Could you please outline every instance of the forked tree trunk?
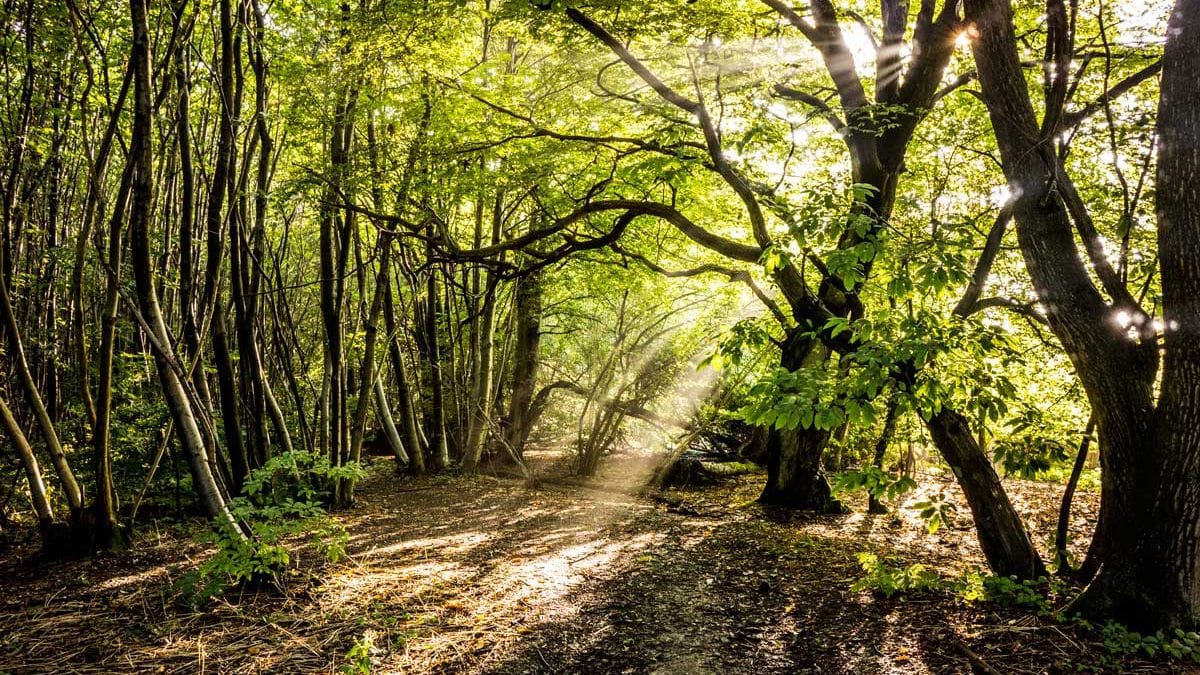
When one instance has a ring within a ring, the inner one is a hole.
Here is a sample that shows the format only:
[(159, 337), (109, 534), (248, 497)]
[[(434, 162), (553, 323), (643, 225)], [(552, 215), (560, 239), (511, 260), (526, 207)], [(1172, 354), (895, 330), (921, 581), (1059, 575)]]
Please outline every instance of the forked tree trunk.
[(411, 389), (404, 355), (401, 348), (398, 322), (395, 318), (393, 292), (390, 281), (384, 287), (384, 310), (385, 324), (389, 337), (388, 352), (397, 388), (397, 402), (400, 424), (398, 429), (409, 455), (411, 472), (419, 475), (425, 472), (425, 456), (417, 423), (416, 406)]
[[(1200, 257), (1200, 79), (1200, 0), (1178, 0), (1170, 17), (1164, 51), (1157, 124), (1158, 153), (1156, 205), (1165, 333), (1161, 392), (1154, 418), (1154, 446), (1134, 460), (1146, 467), (1145, 481), (1137, 494), (1128, 497), (1138, 508), (1109, 514), (1117, 520), (1112, 529), (1131, 533), (1109, 543), (1099, 574), (1075, 606), (1082, 611), (1118, 618), (1145, 630), (1200, 626), (1200, 268), (1196, 265)], [(1109, 471), (1136, 471), (1139, 465), (1123, 462), (1105, 467)]]
[(397, 470), (410, 462), (409, 455), (401, 438), (392, 415), (381, 375), (377, 375), (373, 388), (377, 415), (385, 433), (389, 445), (397, 462)]

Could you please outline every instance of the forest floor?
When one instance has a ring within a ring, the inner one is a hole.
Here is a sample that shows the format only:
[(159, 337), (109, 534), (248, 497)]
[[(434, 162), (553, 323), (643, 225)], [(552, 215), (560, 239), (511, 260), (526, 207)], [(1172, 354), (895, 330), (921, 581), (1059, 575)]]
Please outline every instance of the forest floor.
[[(948, 590), (888, 600), (850, 587), (862, 574), (855, 554), (868, 550), (906, 564), (920, 563), (948, 579), (983, 565), (964, 505), (957, 520), (931, 536), (910, 507), (877, 516), (858, 512), (843, 516), (801, 516), (767, 511), (754, 502), (762, 475), (742, 476), (705, 490), (673, 491), (657, 500), (636, 495), (652, 466), (644, 456), (616, 455), (595, 480), (566, 480), (562, 463), (543, 457), (540, 470), (548, 478), (534, 489), (515, 479), (448, 477), (396, 480), (388, 460), (377, 460), (354, 508), (336, 515), (350, 531), (349, 558), (333, 565), (305, 556), (283, 590), (234, 593), (199, 613), (178, 606), (170, 583), (209, 552), (194, 536), (203, 524), (144, 526), (130, 551), (48, 566), (30, 566), (30, 547), (9, 551), (0, 563), (0, 673), (51, 672), (353, 672), (369, 658), (371, 673), (969, 673), (1031, 673), (1076, 671), (1185, 672), (1167, 663), (1112, 662), (1094, 636), (1038, 618), (1035, 611), (968, 603)], [(1057, 508), (1057, 486), (1009, 480), (1016, 504), (1044, 545)], [(921, 495), (943, 490), (955, 500), (958, 493), (944, 477), (924, 476)], [(1095, 494), (1082, 494), (1075, 523), (1094, 515)]]

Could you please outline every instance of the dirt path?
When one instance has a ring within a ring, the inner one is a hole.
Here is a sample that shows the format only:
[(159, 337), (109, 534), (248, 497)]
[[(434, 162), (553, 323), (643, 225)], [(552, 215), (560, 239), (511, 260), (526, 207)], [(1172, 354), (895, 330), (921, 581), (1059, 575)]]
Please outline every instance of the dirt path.
[(350, 560), (330, 567), (304, 561), (288, 592), (237, 596), (198, 615), (173, 607), (168, 582), (205, 551), (178, 531), (144, 532), (135, 552), (38, 570), (12, 558), (0, 564), (0, 672), (337, 672), (348, 664), (347, 652), (356, 644), (368, 645), (372, 672), (551, 673), (890, 673), (970, 672), (960, 645), (969, 644), (1004, 673), (1046, 672), (1068, 667), (1069, 649), (1025, 614), (967, 606), (948, 595), (889, 602), (849, 590), (860, 573), (853, 554), (865, 550), (897, 554), (948, 573), (980, 561), (969, 530), (945, 530), (931, 538), (907, 515), (786, 518), (765, 512), (752, 502), (760, 477), (748, 476), (707, 492), (671, 494), (672, 506), (628, 494), (647, 472), (645, 461), (625, 456), (611, 463), (607, 473), (589, 485), (546, 484), (533, 490), (514, 480), (452, 478), (397, 482), (381, 464), (361, 488), (359, 507), (339, 515), (351, 534)]

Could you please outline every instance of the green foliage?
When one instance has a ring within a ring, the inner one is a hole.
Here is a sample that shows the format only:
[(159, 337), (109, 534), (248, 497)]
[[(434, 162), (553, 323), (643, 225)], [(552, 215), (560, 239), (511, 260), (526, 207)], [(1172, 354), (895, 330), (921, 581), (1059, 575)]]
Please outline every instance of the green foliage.
[(727, 363), (736, 366), (741, 365), (743, 358), (747, 352), (757, 352), (770, 342), (770, 335), (761, 318), (741, 320), (732, 325), (724, 334), (718, 342), (714, 351), (698, 363), (697, 368), (709, 366), (720, 371)]
[(1068, 463), (1071, 458), (1071, 451), (1060, 439), (1060, 435), (1045, 419), (1041, 411), (1032, 407), (1026, 407), (1009, 422), (1009, 433), (996, 441), (993, 452), (993, 458), (1003, 469), (1006, 475), (1015, 475), (1028, 480), (1038, 479), (1055, 467)]
[(218, 520), (211, 537), (217, 548), (216, 553), (196, 570), (186, 575), (180, 580), (178, 589), (187, 602), (196, 605), (204, 603), (238, 584), (261, 582), (279, 583), (292, 562), (288, 540), (304, 534), (318, 552), (330, 562), (336, 562), (344, 556), (348, 535), (344, 528), (327, 514), (322, 505), (335, 481), (360, 479), (366, 474), (358, 464), (333, 467), (322, 455), (300, 451), (274, 457), (247, 477), (240, 496), (229, 502), (230, 511), (246, 532), (234, 529), (229, 523)]
[(1061, 582), (1056, 579), (1040, 578), (1036, 580), (1020, 580), (1014, 576), (1009, 577), (992, 575), (976, 570), (965, 574), (954, 586), (959, 598), (970, 604), (983, 601), (995, 603), (1003, 607), (1017, 607), (1033, 609), (1044, 615), (1050, 612), (1050, 602), (1043, 589), (1055, 590), (1061, 587)]
[(929, 534), (935, 534), (941, 526), (950, 522), (957, 512), (957, 508), (953, 502), (949, 501), (944, 493), (939, 493), (938, 495), (914, 504), (914, 508), (919, 511), (919, 515), (926, 523)]
[(899, 595), (938, 590), (944, 586), (940, 577), (920, 564), (904, 566), (889, 564), (871, 552), (859, 552), (856, 557), (865, 575), (852, 584), (851, 590), (858, 592), (867, 590), (888, 598)]
[(1109, 622), (1101, 628), (1101, 637), (1106, 648), (1113, 654), (1124, 656), (1144, 655), (1152, 658), (1167, 657), (1177, 660), (1187, 660), (1200, 665), (1200, 635), (1195, 632), (1176, 629), (1170, 632), (1159, 631), (1150, 635), (1144, 635), (1130, 630), (1120, 624)]
[(834, 481), (834, 488), (839, 492), (850, 492), (864, 488), (870, 495), (877, 499), (885, 498), (889, 501), (894, 501), (900, 496), (916, 488), (917, 484), (912, 478), (902, 475), (894, 475), (874, 466), (867, 466), (861, 469), (845, 472), (837, 476)]
[(373, 638), (368, 634), (364, 634), (361, 638), (357, 639), (345, 655), (347, 663), (342, 666), (341, 672), (350, 675), (370, 675), (372, 663), (371, 654), (374, 649)]

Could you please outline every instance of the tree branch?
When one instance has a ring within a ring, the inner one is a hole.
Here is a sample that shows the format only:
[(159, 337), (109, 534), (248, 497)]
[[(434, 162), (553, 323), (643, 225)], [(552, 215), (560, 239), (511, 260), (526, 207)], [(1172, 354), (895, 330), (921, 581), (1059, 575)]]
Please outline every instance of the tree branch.
[(1059, 123), (1059, 130), (1065, 130), (1070, 129), (1078, 125), (1097, 112), (1103, 109), (1106, 104), (1127, 93), (1142, 83), (1154, 77), (1161, 71), (1162, 65), (1161, 60), (1157, 60), (1144, 68), (1120, 81), (1095, 100), (1087, 104), (1080, 110), (1064, 113)]
[(710, 273), (724, 275), (731, 281), (736, 281), (746, 284), (755, 295), (785, 329), (790, 326), (789, 321), (778, 305), (755, 281), (747, 270), (736, 270), (716, 264), (707, 264), (694, 268), (683, 270), (668, 270), (653, 262), (643, 255), (632, 252), (614, 244), (611, 248), (622, 255), (635, 259), (651, 270), (669, 278), (676, 278), (697, 276)]

